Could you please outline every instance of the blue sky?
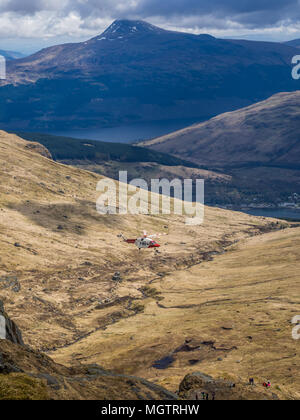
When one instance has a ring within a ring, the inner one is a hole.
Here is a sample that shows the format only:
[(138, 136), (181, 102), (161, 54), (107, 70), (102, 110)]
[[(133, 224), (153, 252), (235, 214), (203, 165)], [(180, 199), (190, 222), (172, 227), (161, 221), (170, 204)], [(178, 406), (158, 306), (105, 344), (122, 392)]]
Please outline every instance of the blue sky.
[(282, 41), (300, 38), (300, 0), (121, 0), (0, 0), (0, 49), (15, 50), (30, 53), (43, 47), (60, 43), (82, 41), (101, 33), (113, 20), (122, 18), (141, 19), (165, 28), (194, 33), (209, 33), (218, 37), (240, 37), (249, 39)]

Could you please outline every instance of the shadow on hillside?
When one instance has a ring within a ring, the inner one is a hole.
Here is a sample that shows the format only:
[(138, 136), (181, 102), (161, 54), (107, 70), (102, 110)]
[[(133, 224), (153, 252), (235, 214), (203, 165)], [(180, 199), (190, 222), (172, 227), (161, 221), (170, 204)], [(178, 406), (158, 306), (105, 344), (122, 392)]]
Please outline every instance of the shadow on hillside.
[(50, 231), (63, 234), (68, 233), (79, 235), (85, 234), (87, 229), (92, 228), (98, 224), (104, 225), (108, 228), (122, 225), (122, 218), (119, 216), (111, 216), (113, 215), (102, 216), (97, 213), (95, 203), (88, 201), (81, 201), (74, 204), (63, 203), (43, 204), (32, 202), (26, 202), (10, 207), (19, 212), (33, 223)]

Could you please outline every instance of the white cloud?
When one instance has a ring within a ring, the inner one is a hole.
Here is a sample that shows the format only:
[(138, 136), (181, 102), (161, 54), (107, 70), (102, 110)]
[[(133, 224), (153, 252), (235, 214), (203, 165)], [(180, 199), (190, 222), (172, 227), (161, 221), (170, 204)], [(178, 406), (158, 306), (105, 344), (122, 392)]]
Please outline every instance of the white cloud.
[(202, 1), (196, 0), (0, 0), (0, 47), (5, 49), (8, 42), (10, 48), (18, 49), (18, 44), (22, 50), (27, 39), (32, 49), (37, 49), (42, 46), (63, 42), (68, 42), (84, 40), (99, 34), (116, 18), (141, 18), (165, 28), (194, 33), (209, 33), (216, 36), (225, 37), (235, 36), (264, 37), (268, 39), (280, 39), (285, 40), (300, 36), (300, 0), (234, 0), (206, 0)]

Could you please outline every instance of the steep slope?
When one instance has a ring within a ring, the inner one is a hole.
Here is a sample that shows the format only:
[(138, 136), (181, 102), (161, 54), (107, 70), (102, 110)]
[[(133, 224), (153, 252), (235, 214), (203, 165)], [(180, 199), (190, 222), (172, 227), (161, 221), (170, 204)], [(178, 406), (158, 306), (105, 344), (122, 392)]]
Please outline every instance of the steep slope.
[[(153, 216), (142, 215), (102, 216), (96, 212), (96, 186), (101, 176), (54, 162), (30, 149), (27, 142), (15, 136), (0, 132), (0, 289), (8, 311), (21, 328), (26, 342), (36, 348), (58, 348), (77, 341), (98, 330), (103, 332), (110, 325), (124, 319), (134, 318), (139, 312), (144, 310), (144, 295), (141, 289), (159, 275), (204, 261), (211, 252), (223, 252), (224, 248), (234, 241), (272, 229), (279, 229), (281, 225), (271, 221), (216, 209), (207, 208), (203, 225), (186, 227), (184, 217), (163, 215)], [(120, 241), (116, 236), (122, 232), (129, 237), (138, 237), (144, 229), (151, 233), (167, 233), (161, 239), (160, 253), (142, 252)], [(120, 272), (119, 283), (115, 279), (115, 272)], [(146, 200), (149, 193), (144, 192)]]
[(83, 400), (112, 400), (125, 399), (132, 400), (141, 399), (154, 400), (158, 399), (169, 400), (177, 399), (176, 395), (156, 385), (135, 377), (115, 374), (112, 372), (106, 371), (97, 365), (79, 365), (69, 368), (55, 363), (46, 355), (24, 346), (21, 334), (18, 328), (5, 312), (0, 300), (0, 318), (5, 320), (7, 328), (7, 333), (4, 337), (0, 336), (0, 400)]
[(291, 78), (291, 60), (298, 50), (285, 44), (223, 40), (206, 35), (195, 35), (166, 31), (141, 21), (120, 20), (115, 22), (101, 35), (82, 43), (54, 46), (43, 50), (27, 58), (8, 63), (7, 80), (1, 83), (0, 120), (2, 127), (11, 129), (44, 128), (96, 127), (141, 121), (148, 121), (189, 118), (202, 121), (222, 112), (229, 111), (261, 100), (277, 92), (297, 89), (297, 82)]
[(179, 155), (183, 158), (190, 159), (200, 164), (219, 166), (224, 167), (237, 164), (257, 163), (290, 167), (299, 167), (300, 145), (300, 91), (278, 94), (265, 101), (237, 111), (220, 115), (204, 123), (195, 125), (163, 137), (141, 144), (157, 150)]

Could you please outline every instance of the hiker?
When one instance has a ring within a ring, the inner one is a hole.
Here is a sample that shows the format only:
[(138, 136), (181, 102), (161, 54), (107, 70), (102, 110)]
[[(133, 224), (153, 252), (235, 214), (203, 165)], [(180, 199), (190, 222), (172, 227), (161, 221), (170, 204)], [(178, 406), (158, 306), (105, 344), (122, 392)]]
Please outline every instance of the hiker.
[(252, 386), (254, 386), (254, 379), (252, 378), (249, 379), (249, 384)]
[(205, 400), (205, 392), (200, 393), (202, 394), (202, 400)]
[(215, 392), (212, 392), (212, 399), (214, 402), (216, 394)]
[(206, 396), (206, 400), (209, 400), (209, 394), (207, 392)]
[(267, 388), (270, 388), (271, 386), (271, 384), (269, 380), (267, 383)]

